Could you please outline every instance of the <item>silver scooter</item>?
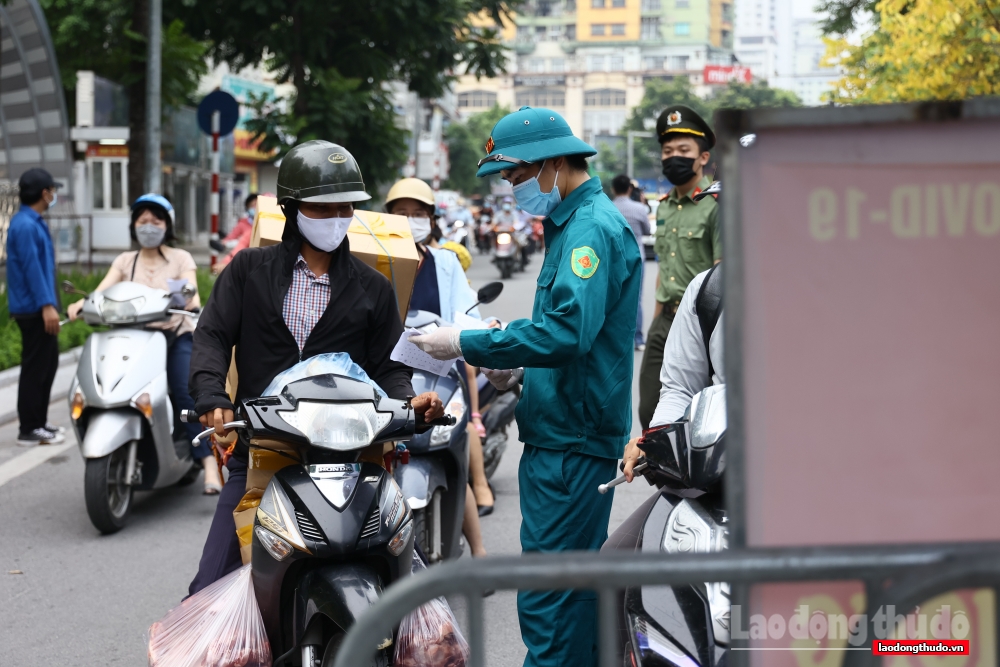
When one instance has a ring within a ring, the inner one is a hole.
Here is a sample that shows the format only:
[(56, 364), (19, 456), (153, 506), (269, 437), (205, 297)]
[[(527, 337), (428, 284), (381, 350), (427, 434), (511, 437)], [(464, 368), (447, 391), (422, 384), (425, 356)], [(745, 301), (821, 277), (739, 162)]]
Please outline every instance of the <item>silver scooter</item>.
[(134, 491), (162, 488), (179, 483), (191, 484), (202, 468), (192, 460), (189, 440), (176, 418), (168, 393), (167, 371), (167, 338), (160, 330), (143, 328), (144, 324), (166, 320), (174, 314), (196, 317), (195, 313), (173, 307), (182, 305), (196, 293), (196, 287), (188, 283), (176, 294), (132, 282), (117, 283), (103, 291), (86, 295), (66, 280), (62, 290), (87, 296), (80, 315), (89, 325), (110, 327), (91, 334), (86, 341), (68, 396), (72, 425), (86, 463), (84, 487), (87, 510), (94, 527), (106, 535), (124, 528), (131, 510)]

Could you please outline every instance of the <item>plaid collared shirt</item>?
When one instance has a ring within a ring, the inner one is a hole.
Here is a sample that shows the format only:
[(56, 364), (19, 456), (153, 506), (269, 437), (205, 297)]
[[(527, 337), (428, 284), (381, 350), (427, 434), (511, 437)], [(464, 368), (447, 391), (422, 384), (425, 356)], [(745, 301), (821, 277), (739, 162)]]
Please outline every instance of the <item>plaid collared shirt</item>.
[(311, 332), (325, 311), (330, 299), (331, 289), (329, 273), (317, 278), (309, 268), (301, 253), (294, 264), (291, 283), (283, 304), (283, 319), (296, 341), (301, 353)]

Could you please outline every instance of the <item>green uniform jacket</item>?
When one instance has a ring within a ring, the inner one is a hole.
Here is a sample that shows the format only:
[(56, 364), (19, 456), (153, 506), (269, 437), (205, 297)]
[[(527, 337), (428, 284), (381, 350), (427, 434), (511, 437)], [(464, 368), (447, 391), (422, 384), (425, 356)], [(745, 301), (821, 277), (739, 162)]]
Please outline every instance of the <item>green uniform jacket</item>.
[(620, 458), (631, 427), (631, 396), (634, 359), (633, 342), (640, 287), (640, 254), (635, 238), (624, 218), (602, 191), (599, 179), (593, 178), (573, 191), (544, 222), (546, 257), (538, 278), (532, 318), (511, 322), (505, 330), (464, 331), (461, 335), (462, 354), (470, 364), (498, 369), (525, 367), (523, 393), (516, 412), (521, 441), (541, 448), (572, 451), (612, 459)]
[(714, 197), (707, 197), (696, 203), (691, 197), (711, 184), (710, 178), (705, 177), (698, 183), (698, 188), (687, 195), (678, 198), (676, 187), (660, 202), (656, 214), (657, 223), (654, 248), (659, 260), (659, 283), (656, 293), (656, 300), (662, 303), (678, 304), (691, 280), (700, 273), (710, 268), (718, 260), (722, 258), (721, 233), (718, 217), (718, 206)]

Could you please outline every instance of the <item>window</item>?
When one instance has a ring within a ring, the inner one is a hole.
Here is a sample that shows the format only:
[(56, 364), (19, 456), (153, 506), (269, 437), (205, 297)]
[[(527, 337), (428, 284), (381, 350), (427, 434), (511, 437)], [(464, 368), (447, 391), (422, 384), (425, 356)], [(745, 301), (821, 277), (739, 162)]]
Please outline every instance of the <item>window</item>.
[(643, 58), (643, 70), (653, 71), (662, 70), (664, 65), (664, 57), (660, 56), (647, 56)]
[(551, 13), (554, 2), (553, 0), (538, 0), (535, 11), (535, 15), (540, 17), (549, 16)]
[(585, 106), (597, 106), (601, 107), (622, 106), (626, 104), (624, 90), (606, 89), (590, 90), (585, 93)]
[(674, 31), (675, 35), (680, 36), (686, 36), (690, 35), (690, 23), (684, 22), (676, 23), (674, 27)]
[(587, 71), (594, 72), (605, 71), (605, 57), (601, 55), (588, 56), (587, 63)]
[(681, 71), (687, 70), (689, 57), (690, 56), (671, 56), (671, 69)]
[(680, 9), (686, 9), (690, 7), (690, 0), (675, 0), (675, 8)]
[(640, 40), (652, 41), (661, 39), (660, 30), (660, 17), (643, 17), (641, 20), (641, 27)]
[(535, 73), (540, 73), (545, 71), (545, 63), (544, 59), (538, 58), (534, 58), (527, 61), (527, 71)]
[(605, 36), (605, 24), (591, 24), (591, 36)]
[(565, 27), (565, 35), (567, 40), (572, 41), (576, 41), (576, 24), (567, 24)]
[(625, 36), (625, 23), (616, 23), (611, 25), (611, 35), (620, 36)]
[(624, 71), (624, 56), (614, 56), (614, 55), (610, 57), (610, 71)]
[(115, 161), (110, 163), (111, 169), (111, 209), (119, 209), (124, 208), (122, 187), (123, 181), (123, 165), (121, 161)]
[(101, 160), (95, 160), (92, 164), (92, 175), (93, 209), (104, 209), (105, 205), (104, 188), (104, 169), (105, 161)]
[(516, 93), (516, 102), (519, 107), (523, 106), (527, 106), (547, 108), (560, 108), (565, 106), (565, 94), (563, 90), (542, 88), (544, 89), (525, 90)]
[(522, 26), (517, 26), (517, 37), (516, 35), (518, 41), (531, 41), (531, 31), (530, 26)]
[(661, 11), (661, 0), (642, 0), (641, 7), (642, 11), (646, 12)]
[(550, 62), (550, 71), (554, 73), (561, 73), (565, 71), (565, 58), (552, 58)]
[(458, 106), (461, 108), (476, 108), (480, 109), (493, 107), (496, 103), (496, 93), (488, 91), (478, 90), (463, 92), (458, 94)]
[(601, 9), (605, 8), (605, 0), (591, 0), (591, 7), (597, 9)]
[(626, 0), (612, 0), (612, 7), (615, 8), (624, 8), (626, 5)]
[(548, 27), (548, 39), (551, 41), (559, 41), (562, 33), (562, 25), (554, 25)]

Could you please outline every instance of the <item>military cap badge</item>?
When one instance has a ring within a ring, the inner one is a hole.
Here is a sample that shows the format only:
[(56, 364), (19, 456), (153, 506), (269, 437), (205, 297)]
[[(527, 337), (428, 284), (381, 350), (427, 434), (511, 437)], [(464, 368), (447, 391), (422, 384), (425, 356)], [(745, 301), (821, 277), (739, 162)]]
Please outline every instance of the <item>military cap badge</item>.
[(682, 116), (679, 110), (675, 110), (668, 116), (667, 121), (667, 126), (673, 126), (678, 124), (682, 122)]
[(492, 136), (490, 136), (485, 146), (485, 151), (486, 149), (487, 154), (491, 153), (495, 146)]

